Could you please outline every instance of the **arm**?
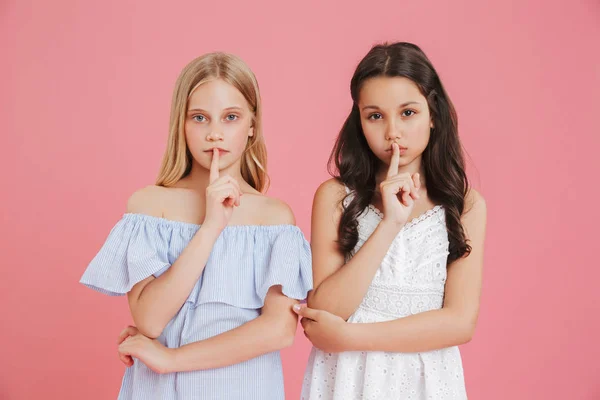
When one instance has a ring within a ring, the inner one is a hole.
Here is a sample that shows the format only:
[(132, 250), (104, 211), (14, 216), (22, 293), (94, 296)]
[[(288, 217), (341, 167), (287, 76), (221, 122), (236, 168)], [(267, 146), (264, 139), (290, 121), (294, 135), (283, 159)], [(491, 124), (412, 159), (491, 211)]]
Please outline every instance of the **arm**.
[(379, 225), (363, 246), (348, 262), (344, 264), (344, 257), (338, 249), (338, 228), (342, 211), (341, 201), (345, 194), (343, 186), (334, 180), (329, 180), (320, 186), (315, 195), (312, 212), (311, 243), (313, 267), (313, 284), (314, 290), (309, 294), (308, 303), (309, 307), (327, 311), (344, 319), (348, 319), (360, 304), (366, 293), (374, 276), (398, 231), (395, 227), (383, 223)]
[[(217, 368), (239, 363), (292, 345), (294, 340), (297, 327), (297, 316), (293, 311), (291, 307), (299, 302), (283, 295), (281, 284), (270, 288), (267, 294), (259, 317), (236, 328), (205, 340), (189, 344), (176, 349), (172, 369), (177, 372)], [(267, 211), (265, 216), (269, 224), (295, 224), (295, 217), (287, 204), (275, 199), (264, 199), (266, 203), (263, 209)]]
[(375, 230), (356, 254), (346, 264), (338, 248), (338, 231), (342, 210), (341, 200), (344, 196), (345, 188), (333, 179), (321, 185), (315, 196), (312, 217), (311, 242), (313, 257), (313, 277), (315, 290), (309, 295), (308, 301), (309, 307), (328, 311), (347, 320), (362, 302), (375, 274), (394, 239), (407, 221), (414, 206), (414, 200), (419, 198), (420, 181), (419, 174), (398, 173), (399, 151), (398, 146), (393, 146), (394, 152), (389, 167), (387, 178), (379, 185), (384, 207), (384, 217)]
[(308, 319), (303, 319), (303, 325), (307, 334), (316, 346), (331, 351), (377, 351), (400, 352), (423, 352), (463, 344), (470, 341), (474, 331), (478, 315), (483, 263), (483, 250), (486, 221), (486, 207), (484, 199), (472, 191), (472, 208), (462, 218), (463, 225), (473, 250), (468, 256), (458, 260), (449, 266), (445, 290), (444, 304), (442, 309), (429, 311), (387, 322), (363, 324), (349, 324), (328, 313), (317, 310), (303, 309), (299, 313)]
[[(141, 333), (151, 338), (155, 338), (159, 336), (167, 324), (177, 313), (187, 298), (202, 273), (219, 232), (202, 226), (180, 256), (166, 272), (157, 278), (149, 277), (136, 284), (128, 294), (128, 300), (133, 320)], [(156, 195), (144, 189), (132, 195), (128, 203), (128, 212), (161, 215), (160, 209), (156, 207)]]
[(119, 356), (122, 362), (127, 366), (133, 366), (133, 357), (137, 358), (156, 373), (168, 373), (210, 369), (223, 367), (239, 363), (292, 345), (295, 335), (297, 324), (297, 317), (292, 311), (292, 305), (298, 302), (282, 294), (281, 286), (272, 286), (267, 294), (261, 315), (255, 319), (231, 330), (204, 340), (185, 345), (178, 348), (167, 348), (157, 340), (153, 340), (143, 335), (134, 327), (130, 326), (123, 331), (119, 338)]
[[(175, 262), (166, 272), (156, 279), (152, 276), (136, 284), (128, 294), (129, 303), (133, 319), (139, 330), (143, 334), (154, 339), (160, 335), (167, 324), (176, 314), (186, 300), (203, 271), (213, 246), (221, 232), (229, 222), (234, 207), (240, 205), (241, 190), (236, 180), (230, 176), (226, 175), (219, 177), (219, 152), (214, 150), (210, 170), (210, 183), (206, 190), (206, 211), (204, 221), (201, 227)], [(129, 212), (142, 212), (152, 215), (162, 215), (161, 201), (157, 201), (156, 196), (147, 196), (143, 191), (130, 199), (128, 206)]]
[(281, 286), (273, 286), (268, 292), (261, 315), (257, 318), (237, 328), (205, 340), (186, 345), (174, 350), (174, 359), (172, 372), (177, 372), (217, 368), (239, 363), (261, 355), (280, 350), (293, 344), (297, 326), (297, 317), (292, 310), (292, 306), (298, 302), (286, 297), (281, 291)]
[[(281, 285), (274, 285), (268, 291), (259, 317), (236, 328), (213, 337), (174, 349), (166, 348), (156, 340), (152, 340), (137, 331), (136, 327), (130, 327), (124, 330), (119, 338), (119, 353), (122, 361), (129, 367), (133, 364), (132, 356), (139, 359), (157, 373), (177, 372), (218, 368), (242, 362), (255, 357), (285, 348), (293, 344), (297, 326), (297, 317), (291, 307), (299, 301), (287, 297), (283, 294)], [(270, 217), (276, 219), (267, 221), (276, 224), (294, 224), (295, 220), (291, 211), (285, 203), (274, 201), (269, 202)]]

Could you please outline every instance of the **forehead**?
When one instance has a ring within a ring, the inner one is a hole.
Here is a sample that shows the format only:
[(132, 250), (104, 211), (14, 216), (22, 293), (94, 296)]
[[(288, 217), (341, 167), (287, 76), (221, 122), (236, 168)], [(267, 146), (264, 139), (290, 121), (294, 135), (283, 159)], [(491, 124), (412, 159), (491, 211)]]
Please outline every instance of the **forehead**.
[(359, 105), (391, 106), (396, 107), (401, 104), (411, 101), (415, 101), (426, 104), (426, 100), (415, 83), (408, 78), (400, 77), (374, 77), (366, 80), (361, 87), (359, 94)]
[(188, 105), (188, 109), (200, 108), (205, 110), (214, 109), (223, 109), (233, 107), (249, 108), (247, 102), (242, 94), (237, 88), (221, 79), (213, 79), (201, 84), (194, 90), (189, 98)]

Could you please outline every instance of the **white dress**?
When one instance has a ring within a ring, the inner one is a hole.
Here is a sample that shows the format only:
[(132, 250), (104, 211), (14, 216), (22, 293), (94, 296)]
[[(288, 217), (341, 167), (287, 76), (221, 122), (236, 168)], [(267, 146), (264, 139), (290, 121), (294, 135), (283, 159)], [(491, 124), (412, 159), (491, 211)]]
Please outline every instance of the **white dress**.
[[(391, 399), (426, 400), (467, 399), (461, 357), (457, 346), (434, 351), (414, 353), (366, 352), (325, 353), (315, 348), (311, 352), (304, 378), (301, 399), (306, 400), (342, 400), (365, 399), (386, 400)], [(361, 304), (347, 322), (353, 323), (367, 323), (388, 321), (443, 307), (443, 303), (449, 241), (446, 229), (444, 207), (436, 207), (405, 225), (392, 243), (379, 268)], [(358, 251), (373, 232), (381, 220), (383, 215), (375, 208), (370, 205), (359, 218), (359, 240), (352, 254)]]

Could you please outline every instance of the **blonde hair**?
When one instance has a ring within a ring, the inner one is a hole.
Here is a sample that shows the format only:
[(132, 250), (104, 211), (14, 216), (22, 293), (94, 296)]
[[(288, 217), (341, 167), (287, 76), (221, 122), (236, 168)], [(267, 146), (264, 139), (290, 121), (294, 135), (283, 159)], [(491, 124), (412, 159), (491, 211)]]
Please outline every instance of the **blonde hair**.
[(219, 52), (204, 55), (193, 60), (183, 69), (176, 82), (171, 105), (169, 135), (167, 148), (164, 155), (156, 184), (160, 186), (171, 186), (189, 174), (192, 166), (192, 156), (185, 139), (185, 122), (189, 98), (196, 88), (203, 83), (213, 79), (221, 79), (230, 84), (240, 91), (248, 103), (253, 114), (253, 136), (249, 137), (248, 143), (242, 156), (241, 167), (241, 173), (244, 180), (258, 191), (263, 192), (268, 188), (269, 178), (266, 171), (267, 158), (266, 147), (262, 130), (262, 122), (261, 117), (262, 109), (258, 83), (255, 76), (248, 66), (239, 58), (233, 55)]

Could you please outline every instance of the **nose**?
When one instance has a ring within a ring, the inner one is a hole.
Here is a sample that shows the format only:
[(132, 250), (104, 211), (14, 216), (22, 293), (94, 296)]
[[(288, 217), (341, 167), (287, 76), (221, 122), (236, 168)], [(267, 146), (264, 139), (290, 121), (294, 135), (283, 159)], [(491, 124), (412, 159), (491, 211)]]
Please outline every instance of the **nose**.
[(223, 134), (213, 128), (208, 135), (207, 134), (206, 140), (210, 142), (222, 141), (223, 139)]
[(402, 133), (401, 124), (393, 119), (390, 119), (386, 127), (385, 135), (385, 139), (389, 141), (394, 141), (394, 140), (402, 138)]

